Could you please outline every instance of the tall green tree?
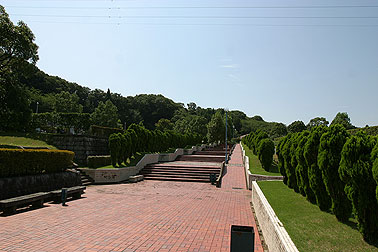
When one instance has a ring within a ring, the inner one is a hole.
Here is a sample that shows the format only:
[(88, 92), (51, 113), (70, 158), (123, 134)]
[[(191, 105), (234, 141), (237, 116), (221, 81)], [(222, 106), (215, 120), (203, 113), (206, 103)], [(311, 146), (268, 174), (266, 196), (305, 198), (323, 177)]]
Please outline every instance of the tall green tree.
[(372, 170), (372, 166), (371, 153), (373, 148), (376, 143), (377, 139), (360, 132), (359, 132), (354, 136), (350, 137), (344, 145), (342, 150), (339, 170), (340, 178), (345, 184), (345, 191), (348, 197), (352, 202), (353, 208), (357, 218), (359, 231), (362, 233), (364, 239), (369, 242), (378, 242), (378, 203), (376, 199), (375, 191), (377, 185), (373, 177)]
[(220, 141), (220, 142), (224, 143), (225, 139), (225, 125), (220, 111), (217, 111), (207, 126), (208, 131), (207, 136), (209, 142), (211, 143)]
[(292, 133), (301, 132), (304, 130), (306, 130), (306, 127), (303, 121), (298, 121), (300, 120), (292, 122), (288, 127), (287, 126), (288, 131)]
[(327, 118), (321, 117), (318, 117), (311, 119), (307, 125), (307, 129), (311, 130), (313, 128), (317, 126), (328, 126), (329, 122), (325, 119)]
[(55, 95), (55, 99), (54, 108), (56, 112), (61, 112), (70, 113), (75, 112), (80, 113), (83, 111), (83, 107), (79, 102), (79, 98), (77, 94), (75, 93), (71, 94), (67, 91), (63, 91)]
[(344, 191), (345, 183), (341, 180), (338, 172), (342, 149), (349, 135), (342, 125), (337, 124), (331, 126), (327, 132), (323, 134), (320, 140), (318, 159), (318, 164), (321, 171), (325, 187), (326, 187), (327, 191), (331, 197), (332, 205), (331, 209), (339, 221), (348, 221), (352, 211), (352, 206)]
[(115, 128), (119, 126), (118, 123), (118, 113), (116, 106), (109, 100), (108, 99), (105, 103), (101, 102), (100, 102), (98, 106), (95, 110), (91, 115), (91, 118), (92, 124), (108, 127), (113, 127)]
[(344, 126), (347, 130), (355, 128), (352, 124), (348, 114), (345, 112), (339, 112), (332, 121), (331, 124), (331, 125), (340, 124)]
[(318, 153), (320, 142), (321, 137), (328, 129), (324, 126), (316, 126), (311, 132), (305, 145), (304, 154), (306, 161), (308, 169), (309, 184), (311, 188), (315, 195), (316, 201), (317, 204), (322, 211), (328, 211), (331, 206), (331, 199), (327, 191), (323, 180), (322, 173), (318, 165)]
[(0, 5), (0, 91), (0, 130), (20, 130), (25, 129), (31, 118), (31, 111), (29, 108), (29, 98), (20, 82), (21, 76), (27, 74), (28, 67), (30, 63), (35, 64), (38, 59), (38, 47), (34, 42), (35, 38), (33, 33), (25, 23), (21, 21), (16, 25), (13, 24), (10, 19), (3, 6)]

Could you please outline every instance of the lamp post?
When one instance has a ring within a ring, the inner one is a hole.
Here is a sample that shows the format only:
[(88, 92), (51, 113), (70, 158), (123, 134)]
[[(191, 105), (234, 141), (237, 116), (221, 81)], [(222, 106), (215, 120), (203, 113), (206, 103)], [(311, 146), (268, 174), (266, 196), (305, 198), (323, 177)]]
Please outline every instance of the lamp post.
[(226, 165), (228, 161), (227, 154), (227, 115), (228, 109), (225, 109), (225, 113), (226, 117), (225, 122), (225, 163)]
[(36, 105), (37, 105), (36, 108), (36, 113), (38, 113), (38, 108), (39, 102), (37, 100)]

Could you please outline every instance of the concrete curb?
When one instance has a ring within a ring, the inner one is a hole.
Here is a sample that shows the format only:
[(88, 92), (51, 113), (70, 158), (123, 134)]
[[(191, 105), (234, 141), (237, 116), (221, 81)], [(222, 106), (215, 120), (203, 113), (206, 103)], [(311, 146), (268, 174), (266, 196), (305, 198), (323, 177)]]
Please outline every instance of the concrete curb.
[(252, 203), (255, 210), (255, 214), (258, 221), (263, 234), (263, 236), (268, 247), (269, 251), (276, 252), (299, 252), (298, 250), (280, 221), (261, 190), (256, 181), (252, 181)]

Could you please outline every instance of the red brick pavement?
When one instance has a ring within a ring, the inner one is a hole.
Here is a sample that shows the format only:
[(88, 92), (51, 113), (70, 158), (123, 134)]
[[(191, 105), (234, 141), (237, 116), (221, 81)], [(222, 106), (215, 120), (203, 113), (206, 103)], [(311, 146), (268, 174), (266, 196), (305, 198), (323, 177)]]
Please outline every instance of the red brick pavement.
[[(142, 251), (229, 251), (230, 235), (231, 224), (242, 225), (255, 225), (249, 203), (251, 194), (246, 190), (232, 189), (232, 187), (242, 187), (246, 183), (241, 180), (238, 167), (229, 167), (222, 188), (216, 188), (209, 184), (184, 182), (154, 181), (145, 181), (135, 184), (126, 184), (91, 186), (87, 188), (85, 198), (68, 202), (67, 208), (57, 204), (45, 204), (44, 208), (27, 211), (21, 211), (14, 215), (0, 218), (0, 251), (55, 251), (122, 251), (127, 252)], [(262, 251), (260, 239), (256, 233), (256, 251)], [(238, 161), (234, 157), (239, 151), (237, 146), (230, 163)]]

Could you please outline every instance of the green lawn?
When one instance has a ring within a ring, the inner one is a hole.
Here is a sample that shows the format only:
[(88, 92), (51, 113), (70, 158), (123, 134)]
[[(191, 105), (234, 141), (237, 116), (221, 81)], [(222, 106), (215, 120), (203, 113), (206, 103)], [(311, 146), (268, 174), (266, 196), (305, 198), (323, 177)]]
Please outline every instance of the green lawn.
[(301, 195), (288, 188), (282, 181), (262, 181), (257, 183), (282, 223), (295, 244), (300, 251), (352, 251), (354, 252), (378, 251), (378, 247), (370, 245), (363, 241), (362, 236), (357, 229), (355, 220), (351, 219), (349, 223), (345, 224), (338, 222), (334, 215), (320, 211), (318, 207), (310, 203)]
[(266, 175), (273, 176), (281, 176), (281, 175), (278, 171), (278, 169), (276, 165), (273, 166), (270, 172), (265, 171), (262, 167), (260, 162), (257, 156), (253, 154), (251, 150), (244, 144), (242, 142), (242, 145), (246, 153), (246, 154), (249, 158), (249, 169), (252, 174)]
[(0, 145), (22, 146), (33, 147), (47, 147), (52, 149), (56, 149), (56, 147), (52, 146), (41, 140), (34, 139), (26, 134), (9, 134), (7, 135), (3, 134), (1, 135), (0, 136)]

